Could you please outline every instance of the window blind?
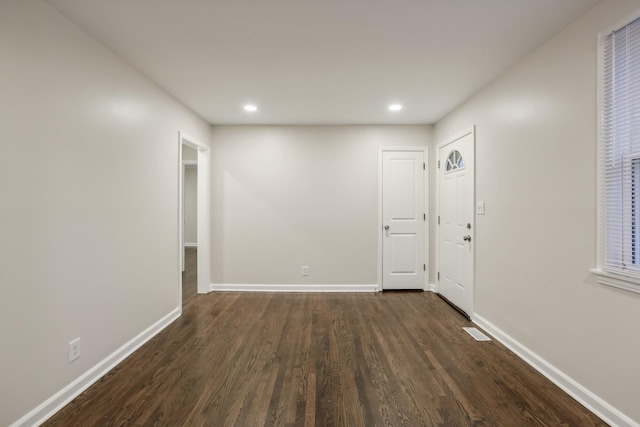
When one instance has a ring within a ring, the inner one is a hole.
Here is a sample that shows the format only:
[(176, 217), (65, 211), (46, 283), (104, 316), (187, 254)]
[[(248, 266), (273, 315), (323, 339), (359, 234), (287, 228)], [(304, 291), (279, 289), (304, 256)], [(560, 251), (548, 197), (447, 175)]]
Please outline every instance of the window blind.
[(640, 18), (602, 38), (601, 53), (602, 61), (600, 91), (599, 162), (600, 268), (604, 271), (640, 279)]

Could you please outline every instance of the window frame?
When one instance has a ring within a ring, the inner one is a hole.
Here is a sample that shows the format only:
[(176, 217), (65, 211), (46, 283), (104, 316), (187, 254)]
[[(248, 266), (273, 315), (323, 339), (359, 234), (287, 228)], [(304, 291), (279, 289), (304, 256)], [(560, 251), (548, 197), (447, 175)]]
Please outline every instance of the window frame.
[[(620, 30), (640, 18), (640, 9), (616, 25), (598, 34), (597, 59), (597, 112), (598, 116), (597, 127), (597, 261), (597, 267), (589, 270), (596, 275), (598, 283), (636, 293), (640, 293), (640, 278), (610, 270), (605, 266), (604, 257), (608, 247), (606, 231), (607, 223), (605, 200), (606, 196), (603, 176), (606, 170), (605, 161), (602, 156), (606, 142), (604, 137), (605, 101), (605, 55), (604, 51), (606, 39), (615, 32)], [(631, 182), (633, 190), (629, 197), (631, 206), (628, 213), (623, 211), (624, 223), (623, 230), (629, 230), (628, 236), (625, 232), (622, 242), (622, 246), (631, 248), (631, 254), (623, 256), (637, 266), (640, 273), (640, 228), (640, 213), (633, 214), (633, 209), (636, 205), (640, 206), (640, 187), (634, 186), (640, 183), (640, 157), (629, 155), (623, 161), (620, 168), (630, 168)]]
[[(452, 149), (447, 156), (447, 162), (445, 165), (445, 173), (449, 173), (464, 169), (465, 169), (465, 162), (463, 156), (458, 150)], [(458, 160), (454, 163), (450, 161), (452, 157), (456, 160), (456, 154)], [(459, 163), (462, 162), (462, 165)]]

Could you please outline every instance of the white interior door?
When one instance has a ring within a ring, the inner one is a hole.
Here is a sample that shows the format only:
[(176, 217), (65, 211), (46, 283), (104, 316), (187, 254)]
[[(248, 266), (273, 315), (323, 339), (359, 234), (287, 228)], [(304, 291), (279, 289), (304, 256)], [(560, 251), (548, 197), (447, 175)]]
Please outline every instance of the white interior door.
[(424, 151), (383, 151), (382, 156), (382, 254), (382, 289), (424, 289), (424, 281), (426, 264), (425, 255), (425, 228), (426, 212), (424, 202)]
[(437, 277), (440, 293), (452, 303), (469, 315), (473, 313), (474, 228), (474, 205), (475, 201), (474, 170), (474, 130), (438, 146), (438, 270)]

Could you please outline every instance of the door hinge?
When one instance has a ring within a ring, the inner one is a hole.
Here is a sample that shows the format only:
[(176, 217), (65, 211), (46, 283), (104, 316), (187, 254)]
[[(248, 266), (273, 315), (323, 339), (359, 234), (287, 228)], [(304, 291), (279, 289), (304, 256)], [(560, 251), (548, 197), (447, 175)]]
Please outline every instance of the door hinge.
[(423, 170), (426, 170), (426, 163), (423, 163)]
[(438, 160), (437, 165), (438, 169), (440, 169), (440, 160)]
[(437, 221), (438, 225), (440, 225), (440, 216), (438, 216), (438, 220)]
[(423, 220), (426, 221), (426, 213), (424, 213), (423, 216)]
[(423, 264), (423, 270), (426, 271), (426, 264)]
[(439, 282), (440, 278), (440, 274), (438, 271), (437, 275), (437, 279)]

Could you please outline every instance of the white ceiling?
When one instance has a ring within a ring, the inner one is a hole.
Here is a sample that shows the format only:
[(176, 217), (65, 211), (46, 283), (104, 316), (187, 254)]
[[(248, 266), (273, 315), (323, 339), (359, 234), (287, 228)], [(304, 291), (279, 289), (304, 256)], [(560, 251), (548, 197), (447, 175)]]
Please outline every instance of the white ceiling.
[[(512, 65), (593, 6), (596, 0), (182, 0), (48, 0), (61, 12), (212, 124), (377, 124), (434, 123)], [(247, 114), (241, 108), (248, 101), (259, 106), (258, 113)], [(386, 108), (392, 101), (405, 105), (401, 112), (391, 113)]]

